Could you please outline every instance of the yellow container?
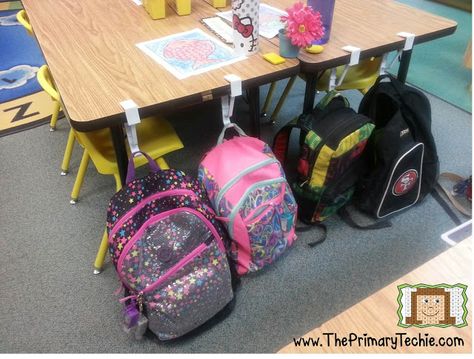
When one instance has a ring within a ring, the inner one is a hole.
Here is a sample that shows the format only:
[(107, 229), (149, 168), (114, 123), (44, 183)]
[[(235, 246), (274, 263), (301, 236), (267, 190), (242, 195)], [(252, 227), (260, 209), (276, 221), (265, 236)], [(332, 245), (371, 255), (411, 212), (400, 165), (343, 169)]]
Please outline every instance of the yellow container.
[(176, 0), (176, 10), (179, 16), (180, 15), (189, 15), (191, 12), (191, 0)]
[(143, 0), (143, 5), (146, 10), (149, 14), (152, 19), (161, 19), (166, 17), (166, 0)]
[(213, 0), (213, 6), (216, 8), (221, 8), (226, 7), (226, 0)]

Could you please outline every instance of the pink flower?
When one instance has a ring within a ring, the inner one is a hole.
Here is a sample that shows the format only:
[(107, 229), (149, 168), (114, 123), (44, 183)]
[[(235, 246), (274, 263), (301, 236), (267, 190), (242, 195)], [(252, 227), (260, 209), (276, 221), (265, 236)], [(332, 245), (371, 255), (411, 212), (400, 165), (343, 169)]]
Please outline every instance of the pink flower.
[(314, 12), (312, 8), (307, 6), (300, 2), (298, 2), (286, 10), (289, 16), (282, 16), (281, 21), (286, 23), (286, 34), (290, 39), (292, 44), (300, 47), (304, 47), (311, 45), (312, 41), (322, 38), (324, 34), (324, 30), (321, 19), (321, 16), (319, 12)]

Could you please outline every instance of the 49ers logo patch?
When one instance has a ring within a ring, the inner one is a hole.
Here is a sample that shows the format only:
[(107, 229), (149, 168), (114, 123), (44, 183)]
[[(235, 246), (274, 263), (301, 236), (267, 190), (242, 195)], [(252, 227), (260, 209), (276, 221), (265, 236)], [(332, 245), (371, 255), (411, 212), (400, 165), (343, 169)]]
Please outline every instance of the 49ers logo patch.
[(418, 179), (418, 173), (415, 169), (411, 169), (406, 171), (398, 178), (393, 187), (392, 192), (395, 196), (400, 196), (405, 194), (411, 190), (415, 185)]

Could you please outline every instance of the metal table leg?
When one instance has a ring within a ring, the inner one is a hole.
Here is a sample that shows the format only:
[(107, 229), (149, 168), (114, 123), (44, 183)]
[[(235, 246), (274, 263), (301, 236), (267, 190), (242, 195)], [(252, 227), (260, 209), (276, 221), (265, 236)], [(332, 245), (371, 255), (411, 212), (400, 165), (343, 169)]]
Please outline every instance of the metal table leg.
[(314, 102), (316, 93), (317, 75), (318, 74), (313, 73), (304, 74), (306, 75), (306, 85), (304, 98), (303, 111), (304, 114), (308, 114), (312, 112), (314, 107)]
[(259, 91), (259, 87), (255, 87), (247, 90), (249, 105), (249, 110), (251, 126), (252, 135), (260, 139), (261, 132), (260, 134), (260, 106)]
[(409, 66), (411, 58), (412, 50), (406, 50), (402, 52), (397, 78), (400, 81), (405, 84), (406, 80)]
[(121, 181), (123, 186), (125, 184), (127, 169), (128, 161), (128, 157), (125, 144), (125, 139), (122, 125), (117, 125), (110, 127), (112, 138), (112, 140), (115, 152)]

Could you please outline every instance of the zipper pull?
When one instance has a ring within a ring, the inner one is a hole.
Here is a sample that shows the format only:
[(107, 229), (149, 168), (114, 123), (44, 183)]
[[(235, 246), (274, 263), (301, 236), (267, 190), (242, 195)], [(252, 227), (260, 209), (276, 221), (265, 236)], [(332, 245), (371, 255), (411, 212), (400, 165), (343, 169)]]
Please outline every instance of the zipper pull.
[(143, 311), (143, 292), (139, 292), (136, 299), (137, 299), (137, 300), (139, 311), (141, 314)]
[(299, 185), (301, 187), (303, 187), (309, 180), (308, 179), (306, 180)]

